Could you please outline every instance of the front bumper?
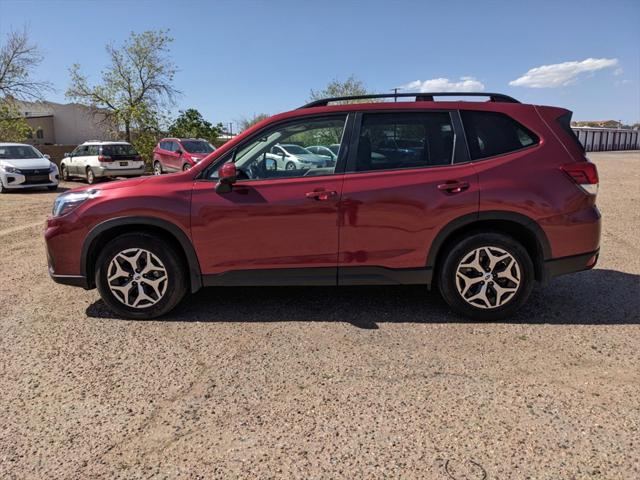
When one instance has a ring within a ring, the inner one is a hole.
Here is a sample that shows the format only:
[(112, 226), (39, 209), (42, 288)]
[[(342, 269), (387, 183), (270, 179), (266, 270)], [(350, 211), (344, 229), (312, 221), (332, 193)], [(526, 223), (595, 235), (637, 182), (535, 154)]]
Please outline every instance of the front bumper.
[(119, 177), (131, 177), (140, 176), (145, 173), (145, 169), (144, 165), (139, 168), (127, 168), (117, 169), (101, 167), (92, 167), (92, 170), (96, 178)]
[(59, 175), (57, 171), (47, 173), (45, 169), (45, 174), (39, 175), (25, 175), (21, 173), (16, 173), (0, 172), (0, 181), (2, 182), (3, 188), (10, 189), (16, 189), (39, 188), (59, 185)]

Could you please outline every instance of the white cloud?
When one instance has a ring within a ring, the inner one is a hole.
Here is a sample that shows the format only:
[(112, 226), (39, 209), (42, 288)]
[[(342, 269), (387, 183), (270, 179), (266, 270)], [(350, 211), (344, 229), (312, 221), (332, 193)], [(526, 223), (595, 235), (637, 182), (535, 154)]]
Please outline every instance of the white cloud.
[(620, 67), (615, 70), (614, 69), (613, 75), (616, 76), (622, 75), (624, 72), (623, 68)]
[(423, 81), (419, 80), (413, 81), (401, 86), (399, 89), (422, 92), (465, 92), (484, 91), (485, 87), (483, 83), (473, 77), (466, 76), (460, 78), (460, 81), (456, 82), (452, 82), (447, 78), (437, 78)]
[(509, 85), (514, 86), (520, 86), (536, 88), (544, 88), (565, 86), (574, 83), (580, 74), (594, 72), (601, 69), (613, 67), (618, 64), (618, 59), (612, 59), (602, 58), (600, 59), (589, 58), (582, 61), (574, 61), (542, 66), (530, 69), (526, 74), (510, 82)]

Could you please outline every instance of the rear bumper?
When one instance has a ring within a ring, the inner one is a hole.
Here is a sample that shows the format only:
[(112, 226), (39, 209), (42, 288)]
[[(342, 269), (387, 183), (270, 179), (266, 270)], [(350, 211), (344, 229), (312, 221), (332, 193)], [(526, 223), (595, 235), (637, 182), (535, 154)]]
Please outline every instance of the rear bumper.
[(145, 173), (145, 167), (143, 166), (138, 168), (111, 169), (103, 167), (92, 167), (92, 170), (96, 178), (113, 177), (123, 177), (140, 176)]
[(594, 251), (577, 255), (548, 260), (544, 263), (545, 273), (545, 280), (550, 280), (553, 278), (563, 275), (591, 269), (596, 265), (599, 255), (599, 249)]

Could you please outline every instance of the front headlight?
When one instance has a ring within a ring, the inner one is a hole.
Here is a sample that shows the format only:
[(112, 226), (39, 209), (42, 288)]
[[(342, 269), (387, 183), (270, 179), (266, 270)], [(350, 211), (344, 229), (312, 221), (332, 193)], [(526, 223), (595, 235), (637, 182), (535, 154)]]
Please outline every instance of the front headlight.
[(75, 209), (86, 201), (99, 195), (99, 190), (85, 190), (87, 191), (65, 193), (57, 197), (54, 202), (52, 214), (55, 218), (66, 214)]
[(20, 169), (10, 166), (2, 166), (4, 167), (0, 167), (0, 169), (4, 170), (4, 172), (9, 173), (20, 174), (22, 173)]

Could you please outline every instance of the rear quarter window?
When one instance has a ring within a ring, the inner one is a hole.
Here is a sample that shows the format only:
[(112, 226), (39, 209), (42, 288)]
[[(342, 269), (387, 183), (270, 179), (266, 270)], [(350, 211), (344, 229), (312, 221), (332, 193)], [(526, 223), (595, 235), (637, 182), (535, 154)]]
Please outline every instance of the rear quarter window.
[(474, 111), (460, 111), (470, 154), (472, 160), (477, 160), (513, 152), (539, 143), (539, 138), (532, 132), (518, 122), (506, 115), (498, 112)]

